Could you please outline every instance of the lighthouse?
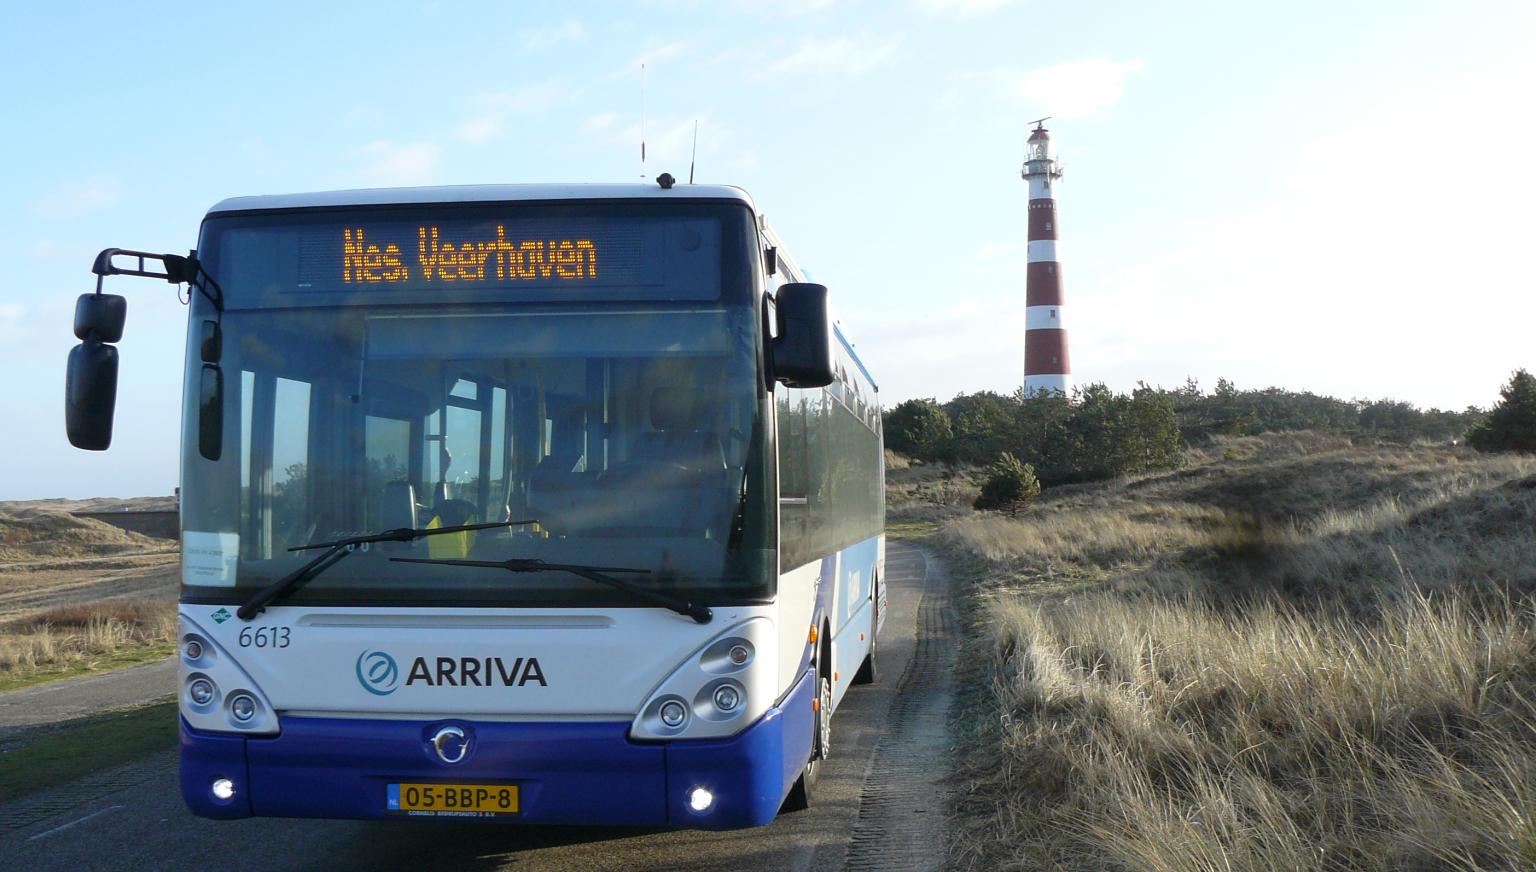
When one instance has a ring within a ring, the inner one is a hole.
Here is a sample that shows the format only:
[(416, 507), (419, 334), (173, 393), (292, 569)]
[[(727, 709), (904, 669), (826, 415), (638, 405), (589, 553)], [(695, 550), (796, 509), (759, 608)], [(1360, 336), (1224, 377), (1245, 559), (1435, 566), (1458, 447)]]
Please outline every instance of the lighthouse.
[(1063, 287), (1058, 248), (1058, 224), (1054, 188), (1063, 173), (1052, 152), (1049, 131), (1042, 125), (1047, 118), (1037, 120), (1027, 142), (1026, 155), (1021, 174), (1029, 186), (1024, 391), (1030, 397), (1044, 391), (1066, 397), (1072, 395), (1067, 337), (1063, 315)]

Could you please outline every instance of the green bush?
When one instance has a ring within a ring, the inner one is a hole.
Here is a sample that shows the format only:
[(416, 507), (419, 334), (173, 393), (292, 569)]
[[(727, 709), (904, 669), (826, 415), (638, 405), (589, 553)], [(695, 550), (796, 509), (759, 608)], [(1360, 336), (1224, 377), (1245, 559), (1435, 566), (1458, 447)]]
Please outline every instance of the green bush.
[(949, 460), (953, 433), (951, 421), (945, 410), (932, 399), (914, 399), (902, 402), (886, 414), (883, 427), (886, 446), (899, 453), (921, 460)]
[(1468, 432), (1468, 443), (1477, 450), (1487, 452), (1507, 452), (1512, 451), (1536, 453), (1536, 378), (1524, 369), (1518, 369), (1501, 391), (1502, 400), (1491, 410), (1484, 421)]
[(1041, 486), (1031, 465), (1022, 462), (1012, 454), (1004, 452), (989, 468), (989, 474), (973, 506), (980, 510), (1006, 510), (1012, 515), (1016, 515), (1019, 508), (1039, 495)]

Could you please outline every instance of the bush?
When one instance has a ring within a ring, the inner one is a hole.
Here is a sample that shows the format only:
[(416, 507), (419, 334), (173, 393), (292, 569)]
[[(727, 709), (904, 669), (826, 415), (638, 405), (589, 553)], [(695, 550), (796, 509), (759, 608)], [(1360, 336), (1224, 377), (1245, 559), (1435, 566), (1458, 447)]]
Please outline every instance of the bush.
[(932, 399), (913, 399), (900, 403), (885, 416), (884, 433), (887, 447), (910, 457), (928, 461), (948, 459), (953, 435), (952, 425), (948, 413)]
[(1012, 454), (1004, 452), (989, 469), (989, 474), (973, 506), (980, 510), (1006, 510), (1012, 515), (1016, 515), (1019, 508), (1039, 495), (1041, 487), (1032, 466), (1022, 462)]
[(1512, 451), (1536, 453), (1536, 378), (1524, 369), (1518, 369), (1501, 391), (1502, 400), (1490, 412), (1484, 421), (1468, 432), (1468, 443), (1477, 450), (1487, 452), (1507, 452)]

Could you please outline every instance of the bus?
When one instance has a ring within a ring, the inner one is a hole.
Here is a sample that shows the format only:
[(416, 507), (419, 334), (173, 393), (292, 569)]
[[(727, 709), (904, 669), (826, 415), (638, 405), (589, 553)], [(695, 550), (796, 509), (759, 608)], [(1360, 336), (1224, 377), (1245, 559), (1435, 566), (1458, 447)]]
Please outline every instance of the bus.
[(180, 785), (188, 808), (209, 819), (266, 816), (363, 819), (430, 818), (719, 829), (766, 825), (782, 810), (811, 807), (837, 711), (851, 685), (875, 680), (878, 635), (886, 613), (883, 454), (878, 386), (829, 312), (826, 287), (808, 282), (745, 192), (729, 186), (673, 185), (666, 175), (656, 184), (437, 187), (238, 197), (212, 207), (188, 256), (108, 248), (95, 260), (96, 291), (78, 299), (66, 390), (66, 430), (74, 446), (101, 451), (110, 446), (125, 299), (102, 288), (108, 276), (146, 276), (185, 285), (189, 302), (180, 476), (182, 556), (179, 631)]

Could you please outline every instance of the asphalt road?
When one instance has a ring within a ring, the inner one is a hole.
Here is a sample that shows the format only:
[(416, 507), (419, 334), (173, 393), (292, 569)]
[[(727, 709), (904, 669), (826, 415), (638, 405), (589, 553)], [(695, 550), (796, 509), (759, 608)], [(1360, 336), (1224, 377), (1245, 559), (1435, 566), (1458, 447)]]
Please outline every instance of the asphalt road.
[(176, 695), (177, 663), (172, 656), (162, 660), (93, 675), (50, 682), (0, 694), (0, 737), (21, 729), (79, 718)]
[(891, 541), (887, 560), (890, 612), (880, 640), (880, 679), (875, 685), (852, 688), (833, 720), (833, 755), (824, 768), (815, 809), (781, 816), (766, 828), (721, 832), (510, 826), (424, 821), (386, 823), (269, 819), (218, 822), (196, 818), (184, 809), (176, 784), (176, 757), (169, 751), (59, 789), (8, 804), (0, 796), (0, 869), (325, 869), (453, 869), (648, 870), (673, 869), (834, 870), (847, 868), (936, 869), (942, 860), (943, 784), (948, 737), (943, 730), (953, 645), (947, 641), (947, 586), (935, 563), (914, 547)]

